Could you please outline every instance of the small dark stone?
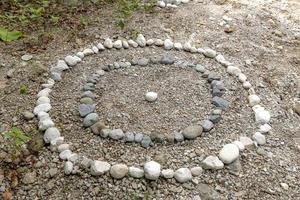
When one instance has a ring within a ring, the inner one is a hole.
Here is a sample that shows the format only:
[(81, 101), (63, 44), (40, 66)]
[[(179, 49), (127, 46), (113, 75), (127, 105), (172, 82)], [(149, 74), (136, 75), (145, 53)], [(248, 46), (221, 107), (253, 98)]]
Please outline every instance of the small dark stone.
[(214, 80), (220, 80), (221, 79), (220, 75), (216, 74), (215, 72), (211, 72), (211, 74), (210, 72), (207, 78), (208, 82), (210, 83)]
[(213, 122), (213, 123), (217, 123), (222, 119), (221, 115), (210, 115), (210, 116), (209, 120)]
[(104, 65), (100, 68), (105, 71), (110, 71), (109, 66), (108, 65)]
[(163, 143), (164, 140), (164, 136), (161, 134), (153, 132), (154, 133), (151, 133), (150, 137), (152, 141), (159, 143)]
[(217, 108), (218, 107), (222, 109), (225, 109), (229, 107), (230, 103), (226, 100), (220, 97), (216, 96), (214, 96), (212, 100), (213, 106), (214, 104)]
[(221, 90), (225, 90), (225, 87), (223, 81), (215, 80), (214, 79), (211, 83), (211, 88), (214, 89), (215, 88)]
[(217, 88), (213, 88), (212, 93), (213, 98), (215, 96), (221, 97), (225, 92), (220, 90)]

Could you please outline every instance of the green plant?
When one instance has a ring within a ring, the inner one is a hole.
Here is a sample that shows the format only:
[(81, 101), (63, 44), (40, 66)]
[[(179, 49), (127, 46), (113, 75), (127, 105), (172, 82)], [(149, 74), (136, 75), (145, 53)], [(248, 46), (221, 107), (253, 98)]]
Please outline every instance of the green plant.
[(134, 192), (130, 192), (128, 196), (128, 200), (136, 200), (137, 198), (137, 194)]
[(19, 153), (21, 149), (23, 144), (26, 142), (30, 141), (30, 137), (29, 137), (20, 129), (16, 127), (12, 127), (11, 129), (5, 132), (4, 133), (5, 144), (8, 148), (10, 152), (10, 154), (14, 157)]
[(3, 28), (0, 27), (0, 39), (6, 42), (10, 42), (14, 40), (16, 40), (22, 36), (23, 35), (22, 32), (18, 31), (8, 31), (7, 29)]
[(124, 28), (126, 23), (128, 20), (132, 15), (135, 12), (140, 8), (140, 1), (138, 0), (117, 0), (116, 4), (117, 10), (116, 9), (117, 15), (117, 25), (123, 29)]
[(25, 84), (21, 83), (19, 87), (19, 93), (22, 94), (26, 94), (27, 92), (27, 88)]

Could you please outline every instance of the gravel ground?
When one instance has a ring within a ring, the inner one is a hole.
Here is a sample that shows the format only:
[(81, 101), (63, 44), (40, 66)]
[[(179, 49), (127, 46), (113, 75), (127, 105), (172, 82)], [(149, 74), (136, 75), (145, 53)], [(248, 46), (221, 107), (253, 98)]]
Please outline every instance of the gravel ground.
[[(300, 137), (299, 116), (293, 110), (295, 100), (300, 97), (299, 62), (299, 16), (293, 12), (289, 16), (288, 11), (297, 10), (298, 2), (290, 1), (285, 11), (280, 8), (282, 1), (271, 1), (267, 4), (261, 4), (257, 1), (227, 2), (223, 4), (205, 1), (190, 3), (175, 9), (157, 9), (154, 14), (136, 16), (124, 32), (118, 31), (111, 23), (112, 12), (104, 9), (98, 13), (91, 14), (91, 19), (95, 19), (95, 23), (83, 31), (81, 39), (68, 43), (63, 36), (57, 37), (45, 52), (35, 55), (33, 61), (26, 64), (21, 62), (18, 52), (11, 54), (1, 52), (2, 62), (5, 66), (0, 68), (1, 105), (0, 110), (1, 129), (6, 129), (14, 124), (20, 126), (35, 138), (39, 138), (36, 128), (36, 120), (26, 122), (21, 115), (22, 111), (33, 109), (35, 102), (35, 96), (43, 79), (44, 68), (70, 52), (94, 41), (94, 37), (103, 38), (114, 35), (127, 35), (130, 31), (141, 31), (147, 38), (156, 37), (165, 38), (169, 36), (178, 41), (184, 41), (188, 38), (199, 46), (209, 46), (224, 54), (229, 60), (237, 64), (248, 76), (262, 100), (262, 104), (271, 112), (273, 130), (267, 137), (267, 144), (260, 148), (248, 149), (242, 153), (239, 162), (220, 171), (204, 171), (202, 175), (189, 183), (179, 184), (172, 180), (160, 180), (153, 182), (129, 178), (115, 180), (107, 176), (93, 177), (84, 172), (69, 176), (64, 175), (62, 162), (58, 160), (57, 154), (50, 152), (46, 146), (40, 151), (35, 164), (18, 167), (21, 177), (28, 172), (36, 172), (36, 177), (33, 184), (18, 184), (14, 191), (14, 199), (136, 199), (195, 199), (199, 196), (203, 199), (300, 199), (299, 177), (300, 153), (298, 141)], [(118, 141), (104, 140), (82, 128), (82, 122), (77, 112), (81, 88), (89, 74), (102, 65), (123, 59), (130, 60), (133, 56), (144, 57), (162, 55), (163, 51), (157, 48), (131, 50), (113, 51), (90, 57), (75, 68), (64, 74), (63, 81), (56, 85), (52, 94), (53, 98), (51, 115), (62, 130), (66, 141), (71, 142), (74, 151), (83, 153), (95, 159), (105, 159), (111, 162), (121, 162), (130, 165), (136, 164), (141, 166), (148, 157), (161, 161), (164, 167), (195, 166), (207, 155), (216, 154), (223, 145), (243, 135), (251, 136), (255, 128), (253, 114), (247, 105), (246, 92), (233, 78), (224, 73), (224, 69), (212, 60), (187, 54), (173, 54), (182, 59), (202, 63), (209, 68), (221, 74), (227, 88), (225, 98), (231, 102), (230, 108), (224, 113), (222, 121), (211, 132), (196, 140), (172, 145), (156, 145), (148, 150), (134, 144), (130, 145)], [(167, 66), (155, 65), (148, 68), (135, 67), (129, 70), (111, 73), (97, 85), (98, 104), (97, 108), (101, 118), (106, 119), (108, 107), (112, 105), (112, 121), (108, 125), (139, 130), (151, 131), (154, 127), (163, 132), (167, 130), (179, 129), (190, 122), (204, 118), (210, 109), (210, 96), (205, 82), (198, 78), (196, 73), (189, 70), (177, 69)], [(160, 98), (155, 104), (156, 108), (164, 111), (157, 114), (153, 112), (154, 106), (149, 106), (143, 113), (140, 108), (147, 108), (143, 99), (144, 92), (149, 89), (157, 90)], [(117, 112), (126, 112), (131, 116), (138, 115), (138, 125), (117, 117)], [(229, 34), (224, 32), (225, 27), (220, 25), (225, 14), (233, 19), (229, 24), (234, 30)], [(27, 86), (27, 95), (19, 95), (20, 82)], [(6, 79), (5, 75), (12, 68), (16, 70), (12, 79)], [(187, 115), (169, 116), (175, 108)], [(183, 102), (181, 107), (177, 108), (174, 99)], [(282, 188), (281, 183), (288, 183), (289, 189)], [(0, 43), (0, 49), (10, 48)], [(183, 93), (194, 98), (185, 99)]]

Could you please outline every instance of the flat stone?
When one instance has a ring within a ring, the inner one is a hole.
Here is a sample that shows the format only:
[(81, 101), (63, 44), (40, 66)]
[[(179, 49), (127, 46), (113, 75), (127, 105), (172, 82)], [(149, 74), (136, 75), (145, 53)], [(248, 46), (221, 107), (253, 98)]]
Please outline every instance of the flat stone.
[(229, 164), (236, 160), (239, 156), (239, 148), (234, 144), (228, 144), (224, 145), (219, 154), (219, 158), (226, 164)]
[(181, 168), (177, 170), (176, 170), (174, 174), (174, 178), (179, 182), (182, 183), (187, 182), (191, 180), (192, 180), (192, 176), (191, 171), (187, 168)]
[(25, 184), (31, 184), (35, 182), (36, 180), (36, 172), (28, 172), (30, 173), (26, 173), (23, 178), (22, 182)]
[(209, 120), (204, 120), (202, 124), (203, 131), (206, 132), (210, 131), (214, 126), (213, 122), (212, 122)]
[(80, 104), (78, 110), (81, 117), (84, 117), (93, 112), (94, 112), (95, 108), (95, 104)]
[(147, 66), (149, 62), (149, 59), (145, 58), (142, 58), (137, 61), (137, 65), (142, 66)]
[(127, 166), (124, 164), (115, 164), (117, 165), (113, 165), (110, 169), (110, 174), (113, 178), (118, 179), (120, 179), (126, 176), (129, 170)]
[(94, 100), (89, 97), (85, 97), (81, 99), (80, 98), (80, 103), (83, 104), (93, 104), (94, 102), (92, 101)]
[(227, 73), (231, 75), (238, 76), (240, 76), (238, 75), (242, 72), (241, 71), (238, 67), (232, 66), (228, 66), (227, 69)]
[(174, 137), (177, 142), (181, 142), (184, 141), (184, 137), (182, 133), (180, 132), (175, 132), (174, 135)]
[(123, 138), (125, 136), (123, 131), (121, 130), (123, 129), (115, 129), (111, 130), (111, 132), (109, 133), (109, 137), (115, 140), (119, 140)]
[(194, 139), (199, 136), (201, 136), (203, 129), (201, 126), (197, 125), (191, 125), (184, 129), (182, 133), (185, 138), (188, 139)]
[(205, 48), (203, 54), (207, 57), (211, 58), (215, 58), (217, 54), (216, 51), (213, 50), (209, 48)]
[(202, 167), (205, 169), (210, 169), (215, 170), (222, 169), (224, 166), (223, 162), (217, 157), (215, 156), (209, 156), (205, 158), (202, 162)]
[(98, 161), (96, 160), (92, 162), (90, 167), (90, 171), (91, 175), (96, 176), (102, 175), (109, 171), (111, 167), (112, 166), (108, 163), (103, 161)]
[(34, 118), (35, 115), (31, 112), (27, 111), (25, 111), (21, 114), (23, 114), (23, 116), (26, 120), (30, 120)]
[(215, 80), (220, 80), (221, 78), (221, 76), (214, 72), (210, 72), (207, 78), (208, 82), (210, 83)]
[(87, 97), (91, 98), (95, 98), (95, 94), (91, 91), (84, 91), (81, 96), (82, 98)]
[(86, 116), (85, 117), (83, 121), (83, 126), (85, 127), (89, 127), (96, 123), (98, 120), (99, 122), (99, 117), (97, 113), (91, 113)]
[(150, 180), (157, 180), (159, 178), (160, 174), (161, 168), (160, 164), (154, 161), (150, 161), (146, 163), (145, 163), (144, 167), (145, 177)]
[(34, 57), (30, 54), (26, 54), (24, 55), (20, 58), (24, 61), (28, 61), (32, 59)]
[(252, 140), (250, 139), (252, 138), (241, 136), (239, 140), (244, 146), (245, 147), (252, 146), (254, 144)]
[(218, 123), (222, 118), (221, 115), (210, 115), (210, 116), (209, 120), (214, 123)]
[(141, 169), (136, 167), (129, 167), (129, 175), (134, 178), (140, 178), (144, 177), (144, 170)]
[(216, 96), (214, 96), (212, 100), (213, 105), (214, 105), (219, 108), (224, 109), (228, 108), (230, 104), (228, 101), (220, 97)]

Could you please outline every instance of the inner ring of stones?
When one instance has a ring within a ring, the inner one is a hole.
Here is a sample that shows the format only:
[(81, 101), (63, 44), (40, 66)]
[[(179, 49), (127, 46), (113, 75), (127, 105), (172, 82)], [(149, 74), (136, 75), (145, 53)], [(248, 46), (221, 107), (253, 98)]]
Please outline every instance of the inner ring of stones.
[[(136, 58), (129, 62), (125, 60), (104, 66), (99, 70), (87, 77), (87, 81), (82, 90), (79, 108), (79, 113), (83, 120), (84, 127), (90, 127), (94, 134), (99, 135), (103, 138), (110, 138), (116, 140), (122, 140), (126, 142), (132, 142), (139, 143), (142, 147), (146, 148), (156, 143), (167, 143), (181, 142), (185, 139), (194, 139), (202, 134), (202, 131), (207, 132), (213, 129), (214, 125), (221, 120), (221, 111), (228, 106), (218, 105), (216, 100), (222, 100), (227, 104), (229, 103), (220, 97), (224, 94), (225, 88), (220, 76), (213, 72), (206, 70), (204, 66), (200, 64), (193, 64), (183, 60), (176, 61), (173, 56), (169, 54), (165, 54), (161, 59)], [(182, 127), (176, 127), (177, 121), (171, 122), (171, 126), (166, 129), (165, 127), (159, 127), (160, 131), (150, 126), (159, 126), (160, 120), (164, 120), (168, 125), (168, 118), (160, 119), (146, 127), (150, 121), (142, 124), (135, 124), (135, 121), (130, 119), (132, 112), (126, 112), (117, 113), (117, 116), (111, 116), (112, 120), (107, 119), (109, 114), (106, 115), (106, 119), (102, 119), (103, 112), (98, 116), (96, 109), (97, 96), (102, 96), (102, 94), (96, 96), (95, 86), (101, 82), (101, 93), (108, 92), (105, 87), (107, 82), (111, 82), (118, 79), (118, 83), (113, 83), (110, 85), (120, 85), (120, 87), (114, 87), (108, 98), (101, 99), (100, 104), (97, 109), (103, 110), (103, 106), (105, 111), (114, 114), (120, 110), (123, 111), (120, 107), (126, 107), (125, 104), (130, 104), (134, 111), (138, 116), (133, 118), (139, 122), (142, 121), (138, 119), (150, 115), (156, 111), (155, 115), (162, 114), (158, 111), (165, 111), (164, 116), (175, 115), (175, 119), (181, 117), (175, 113), (188, 116), (189, 113), (183, 112), (177, 109), (177, 106), (194, 111), (197, 116), (203, 112), (203, 104), (204, 99), (196, 99), (204, 94), (198, 86), (203, 85), (202, 81), (208, 82), (208, 89), (211, 94), (212, 100), (206, 104), (213, 104), (213, 108), (208, 115), (201, 119), (196, 117), (188, 122), (179, 123)], [(156, 103), (152, 103), (146, 102), (143, 98), (143, 91), (155, 88), (153, 85), (159, 86), (154, 91), (159, 90), (165, 96), (171, 96), (172, 92), (177, 92), (175, 87), (179, 87), (180, 96), (175, 96), (167, 101), (163, 98)], [(114, 129), (110, 129), (106, 124), (110, 124), (115, 118), (128, 118), (126, 123), (121, 124), (113, 123)], [(105, 71), (116, 71), (114, 79), (107, 77)], [(176, 103), (176, 99), (178, 101), (177, 105), (170, 104), (165, 107), (160, 108), (159, 104), (167, 104), (171, 101)], [(146, 84), (140, 80), (146, 75)], [(132, 123), (134, 128), (142, 128), (138, 131), (132, 130)], [(134, 96), (136, 98), (132, 101), (127, 100)], [(180, 102), (181, 95), (185, 97), (182, 102)], [(121, 89), (121, 96), (115, 95), (115, 91), (120, 94)], [(176, 83), (169, 83), (175, 80), (179, 81)], [(141, 110), (138, 109), (140, 103), (142, 105)], [(131, 67), (136, 64), (139, 68)], [(185, 103), (191, 103), (193, 105), (185, 105)], [(124, 79), (131, 79), (124, 82)], [(144, 131), (145, 126), (148, 130)], [(191, 133), (196, 136), (190, 136)], [(159, 67), (154, 66), (159, 64)], [(135, 104), (136, 100), (139, 103)], [(108, 120), (108, 123), (103, 122)], [(144, 68), (146, 65), (148, 69)], [(103, 81), (101, 79), (108, 79)]]

